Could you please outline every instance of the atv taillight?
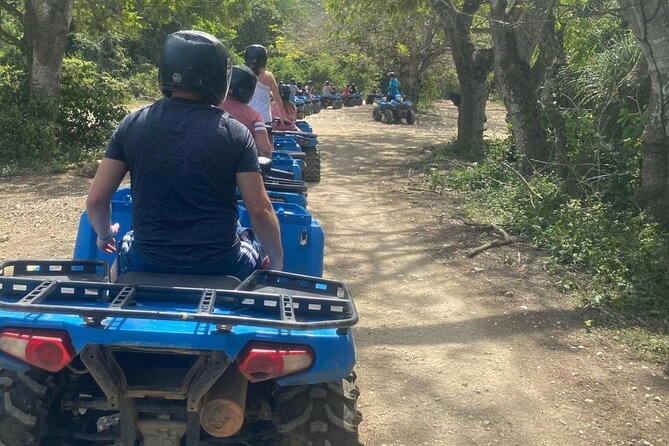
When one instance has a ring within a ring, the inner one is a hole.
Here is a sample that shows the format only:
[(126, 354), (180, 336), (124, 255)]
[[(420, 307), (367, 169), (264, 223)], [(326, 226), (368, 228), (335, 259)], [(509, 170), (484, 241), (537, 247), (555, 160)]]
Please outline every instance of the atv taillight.
[(297, 139), (297, 144), (301, 146), (307, 146), (309, 144), (309, 140), (300, 138)]
[(239, 371), (251, 382), (257, 382), (284, 376), (309, 368), (313, 364), (314, 354), (310, 348), (303, 346), (298, 346), (264, 343), (250, 343), (242, 353), (239, 358)]
[(37, 367), (53, 372), (58, 372), (68, 364), (76, 354), (67, 332), (58, 331), (21, 329), (6, 329), (0, 335), (0, 350)]

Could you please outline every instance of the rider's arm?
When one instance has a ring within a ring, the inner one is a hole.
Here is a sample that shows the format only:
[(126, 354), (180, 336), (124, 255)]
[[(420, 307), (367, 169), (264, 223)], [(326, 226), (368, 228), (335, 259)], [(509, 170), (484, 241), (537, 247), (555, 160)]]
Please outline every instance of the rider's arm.
[[(272, 93), (273, 99), (277, 104), (281, 104), (281, 97), (279, 91), (277, 82), (274, 76), (271, 72), (266, 71), (267, 79), (268, 79), (270, 88)], [(279, 118), (280, 117), (282, 121), (287, 120), (283, 112), (281, 107), (278, 108), (280, 114)]]
[(272, 145), (269, 139), (268, 134), (266, 129), (262, 129), (265, 131), (256, 130), (254, 133), (254, 138), (258, 151), (258, 155), (264, 157), (272, 159)]
[(115, 251), (115, 238), (118, 231), (118, 224), (112, 225), (111, 218), (111, 199), (124, 177), (128, 169), (124, 161), (108, 158), (103, 158), (99, 166), (89, 191), (86, 201), (87, 214), (90, 222), (98, 236), (96, 243), (100, 249), (110, 253)]
[(262, 116), (256, 112), (254, 112), (255, 115), (253, 119), (254, 121), (253, 137), (257, 148), (258, 154), (260, 156), (272, 159), (272, 150), (273, 148), (269, 138), (266, 125), (263, 120)]
[(277, 270), (283, 270), (283, 252), (281, 242), (279, 224), (268, 196), (265, 190), (261, 174), (257, 172), (236, 173), (236, 180), (239, 187), (244, 204), (249, 214), (254, 232), (270, 259), (270, 269)]

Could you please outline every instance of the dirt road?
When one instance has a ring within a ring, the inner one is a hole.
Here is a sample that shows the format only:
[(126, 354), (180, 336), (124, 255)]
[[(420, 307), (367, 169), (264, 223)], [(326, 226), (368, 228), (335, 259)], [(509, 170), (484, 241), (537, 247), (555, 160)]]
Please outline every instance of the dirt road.
[[(371, 121), (371, 107), (328, 111), (308, 118), (322, 140), (323, 182), (310, 188), (310, 208), (327, 231), (326, 276), (350, 282), (362, 319), (355, 332), (358, 347), (363, 439), (367, 446), (464, 445), (498, 445), (665, 444), (669, 441), (669, 378), (658, 365), (644, 363), (618, 345), (605, 341), (597, 330), (587, 333), (579, 312), (550, 284), (542, 254), (521, 243), (489, 251), (472, 260), (462, 257), (465, 251), (491, 239), (489, 235), (463, 225), (458, 216), (463, 213), (456, 196), (418, 191), (416, 163), (423, 146), (447, 140), (455, 134), (456, 109), (444, 103), (435, 113), (421, 117), (417, 126), (391, 126)], [(71, 175), (0, 177), (0, 257), (69, 257), (89, 180)], [(487, 122), (493, 132), (504, 131), (503, 111), (494, 106)]]

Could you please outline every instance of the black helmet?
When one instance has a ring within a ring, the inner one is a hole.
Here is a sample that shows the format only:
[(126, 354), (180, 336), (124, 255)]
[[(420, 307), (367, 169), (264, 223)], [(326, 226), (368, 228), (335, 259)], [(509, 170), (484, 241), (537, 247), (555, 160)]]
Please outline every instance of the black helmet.
[(227, 49), (218, 39), (211, 35), (200, 31), (179, 31), (168, 36), (165, 43), (160, 63), (159, 76), (162, 91), (167, 97), (171, 97), (173, 89), (180, 89), (203, 94), (212, 104), (217, 105), (224, 100), (227, 94), (231, 77), (231, 71), (232, 67)]
[(292, 85), (296, 84), (296, 80), (295, 78), (291, 78), (289, 82)]
[(298, 81), (296, 85), (297, 85), (298, 88), (302, 88), (303, 87), (303, 83), (300, 81)]
[(306, 85), (311, 86), (315, 83), (311, 80), (308, 80), (306, 84)]
[(244, 103), (248, 104), (254, 94), (257, 81), (257, 77), (249, 67), (245, 65), (234, 65), (232, 72), (229, 96), (234, 97)]
[(278, 86), (280, 96), (283, 101), (287, 101), (290, 100), (291, 92), (289, 85), (283, 83)]
[(267, 51), (265, 47), (259, 44), (255, 44), (247, 47), (244, 54), (245, 64), (251, 68), (257, 76), (259, 73), (261, 68), (265, 68), (267, 63), (268, 57)]
[(389, 71), (387, 75), (390, 79), (391, 78), (397, 77), (396, 76), (395, 72), (390, 71), (390, 73)]

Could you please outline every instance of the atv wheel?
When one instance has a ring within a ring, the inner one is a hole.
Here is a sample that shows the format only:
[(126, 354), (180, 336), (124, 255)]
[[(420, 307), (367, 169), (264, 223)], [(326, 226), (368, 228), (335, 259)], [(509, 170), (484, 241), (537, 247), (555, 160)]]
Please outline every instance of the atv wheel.
[(415, 123), (415, 119), (416, 119), (415, 113), (413, 110), (409, 110), (408, 112), (407, 110), (406, 120), (409, 125), (413, 125)]
[(363, 417), (356, 407), (359, 391), (355, 383), (355, 373), (352, 372), (348, 377), (342, 380), (323, 384), (280, 388), (276, 390), (274, 396), (279, 419), (277, 429), (281, 439), (275, 446), (361, 446), (358, 436), (358, 428)]
[(392, 110), (385, 110), (383, 114), (384, 119), (387, 124), (391, 124), (394, 123), (395, 119), (394, 114)]
[(373, 110), (373, 117), (374, 121), (381, 121), (383, 117), (379, 107), (377, 106), (375, 106)]
[(50, 377), (48, 373), (35, 368), (30, 368), (27, 372), (22, 373), (4, 369), (0, 369), (0, 444), (7, 446), (31, 446), (38, 445), (43, 436), (47, 433), (47, 416), (53, 393), (47, 383)]
[(321, 180), (321, 153), (320, 149), (313, 149), (304, 151), (304, 164), (306, 164), (302, 173), (302, 179), (305, 181), (317, 183)]

